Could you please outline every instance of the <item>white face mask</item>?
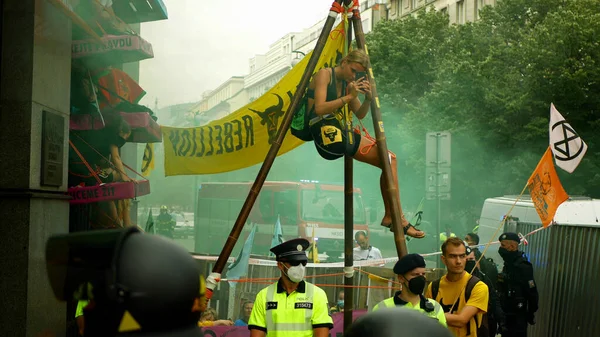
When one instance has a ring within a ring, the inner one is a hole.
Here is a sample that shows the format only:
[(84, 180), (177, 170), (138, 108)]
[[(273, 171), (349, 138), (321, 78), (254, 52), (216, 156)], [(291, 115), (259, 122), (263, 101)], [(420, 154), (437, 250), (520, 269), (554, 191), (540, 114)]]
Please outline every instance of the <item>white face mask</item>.
[(295, 283), (299, 283), (300, 282), (304, 279), (305, 273), (305, 266), (301, 264), (297, 266), (292, 266), (288, 268), (287, 267), (287, 272), (286, 274), (291, 281)]

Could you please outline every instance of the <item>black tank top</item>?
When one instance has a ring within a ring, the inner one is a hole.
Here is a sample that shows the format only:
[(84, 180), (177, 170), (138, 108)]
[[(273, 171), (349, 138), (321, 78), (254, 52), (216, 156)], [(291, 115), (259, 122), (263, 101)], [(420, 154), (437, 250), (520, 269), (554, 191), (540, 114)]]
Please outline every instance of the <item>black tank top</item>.
[[(334, 72), (334, 68), (330, 68), (331, 70), (331, 77), (329, 85), (328, 83), (326, 99), (327, 102), (332, 101), (338, 98), (337, 91), (337, 85), (335, 76)], [(314, 89), (308, 88), (307, 93), (307, 98), (315, 100), (314, 99), (314, 93), (315, 95)], [(314, 110), (314, 101), (311, 110), (312, 113)]]

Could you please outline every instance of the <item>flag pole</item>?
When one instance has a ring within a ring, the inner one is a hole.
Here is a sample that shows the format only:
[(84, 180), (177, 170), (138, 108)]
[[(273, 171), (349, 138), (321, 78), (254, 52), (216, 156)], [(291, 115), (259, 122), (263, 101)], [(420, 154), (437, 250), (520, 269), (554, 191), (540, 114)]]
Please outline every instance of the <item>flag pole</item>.
[[(344, 252), (344, 322), (343, 320), (344, 332), (352, 323), (354, 298), (353, 289), (354, 281), (353, 258), (353, 228), (354, 224), (353, 199), (353, 157), (346, 154), (344, 158)], [(348, 135), (348, 140), (352, 140), (352, 113), (346, 104), (346, 120), (345, 131)], [(345, 56), (352, 42), (352, 25), (348, 18), (345, 22), (345, 29), (347, 33), (347, 38), (345, 52)], [(344, 0), (345, 11), (353, 6), (353, 0)], [(350, 10), (348, 14), (352, 15), (354, 13)]]
[(210, 299), (221, 278), (221, 274), (230, 255), (239, 237), (244, 225), (263, 185), (291, 124), (293, 113), (298, 106), (308, 85), (337, 17), (342, 0), (335, 0), (331, 8), (328, 16), (303, 74), (301, 80), (289, 106), (284, 116), (278, 131), (276, 137), (269, 150), (236, 220), (210, 275), (206, 278), (207, 288), (207, 298)]
[[(399, 196), (399, 192), (393, 181), (387, 145), (380, 108), (379, 99), (377, 92), (376, 83), (374, 78), (370, 60), (368, 66), (367, 77), (370, 81), (372, 98), (371, 105), (371, 111), (376, 138), (379, 157), (382, 165), (382, 169), (385, 185), (388, 189), (383, 192), (388, 194), (391, 202), (391, 212), (394, 237), (398, 258), (401, 258), (407, 254), (406, 242), (402, 225), (400, 221), (401, 213)], [(365, 38), (360, 17), (360, 13), (357, 0), (354, 0), (353, 14), (352, 18), (356, 39), (357, 47), (364, 50), (368, 55), (368, 50), (365, 42)]]

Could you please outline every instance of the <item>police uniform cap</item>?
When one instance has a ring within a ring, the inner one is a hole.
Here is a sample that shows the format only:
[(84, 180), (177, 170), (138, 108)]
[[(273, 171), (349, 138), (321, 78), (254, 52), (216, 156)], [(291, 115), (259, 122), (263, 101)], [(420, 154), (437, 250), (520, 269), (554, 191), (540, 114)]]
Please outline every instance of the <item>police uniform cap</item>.
[(507, 232), (502, 234), (501, 234), (499, 238), (499, 241), (508, 240), (514, 241), (518, 243), (520, 243), (520, 238), (518, 234), (513, 232)]
[(416, 268), (420, 267), (425, 268), (426, 266), (424, 259), (421, 255), (412, 253), (414, 254), (407, 254), (397, 261), (393, 269), (394, 273), (398, 275), (402, 275)]
[(307, 257), (306, 252), (310, 244), (308, 240), (301, 238), (297, 238), (282, 243), (270, 249), (271, 252), (276, 256), (276, 260), (284, 262), (289, 261), (308, 261)]

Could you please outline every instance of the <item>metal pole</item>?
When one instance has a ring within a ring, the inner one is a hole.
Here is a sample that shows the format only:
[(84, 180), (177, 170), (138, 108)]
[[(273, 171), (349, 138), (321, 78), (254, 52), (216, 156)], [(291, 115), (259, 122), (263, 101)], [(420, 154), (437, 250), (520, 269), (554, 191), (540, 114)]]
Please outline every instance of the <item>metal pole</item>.
[[(344, 159), (344, 209), (344, 237), (345, 241), (344, 254), (345, 278), (344, 279), (344, 331), (352, 324), (353, 308), (354, 273), (353, 268), (353, 228), (354, 224), (353, 213), (353, 157), (345, 154)], [(354, 138), (350, 138), (352, 130), (351, 120), (352, 114), (347, 105), (348, 112), (345, 131), (349, 141)], [(352, 25), (347, 21), (347, 47), (349, 48), (352, 42)], [(345, 7), (349, 7), (352, 3), (352, 0), (344, 0)], [(345, 88), (342, 88), (342, 95), (345, 94)]]
[[(399, 191), (393, 183), (393, 177), (389, 160), (389, 156), (380, 108), (379, 100), (370, 60), (369, 61), (367, 75), (371, 85), (371, 92), (372, 96), (371, 107), (371, 111), (376, 138), (378, 152), (381, 162), (384, 179), (387, 189), (384, 193), (387, 193), (391, 202), (392, 224), (394, 231), (394, 239), (399, 259), (407, 254), (406, 242), (400, 219), (402, 210), (401, 212), (399, 197)], [(368, 53), (361, 21), (359, 9), (354, 6), (352, 21), (353, 19), (354, 31), (358, 48), (363, 49)]]
[[(437, 214), (437, 233), (438, 243), (436, 247), (436, 251), (440, 248), (441, 242), (440, 238), (441, 234), (441, 210), (440, 179), (440, 153), (441, 135), (438, 131), (436, 134), (436, 192)], [(440, 268), (442, 267), (441, 254), (437, 260), (438, 267)]]
[[(215, 278), (220, 276), (231, 253), (240, 235), (244, 225), (254, 204), (280, 148), (283, 142), (285, 136), (290, 127), (293, 116), (293, 112), (297, 107), (301, 100), (318, 61), (321, 55), (338, 13), (331, 10), (320, 35), (297, 89), (294, 95), (290, 105), (286, 111), (275, 139), (268, 152), (238, 216), (219, 256), (212, 270), (212, 274), (207, 279), (207, 297), (210, 298), (218, 282)], [(342, 0), (335, 0), (336, 3), (341, 4)]]

